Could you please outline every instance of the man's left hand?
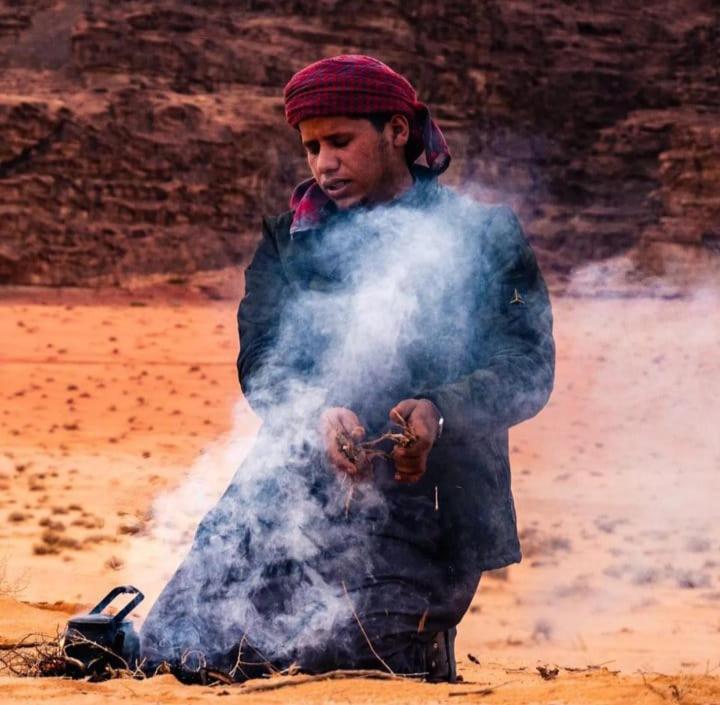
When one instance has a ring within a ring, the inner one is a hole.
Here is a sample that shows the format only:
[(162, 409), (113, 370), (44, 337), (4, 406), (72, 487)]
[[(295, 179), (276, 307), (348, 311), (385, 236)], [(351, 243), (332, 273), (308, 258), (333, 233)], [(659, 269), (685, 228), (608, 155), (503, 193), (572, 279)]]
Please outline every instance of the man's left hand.
[(425, 474), (427, 467), (427, 458), (439, 434), (439, 423), (441, 415), (438, 409), (429, 399), (408, 399), (400, 402), (390, 411), (389, 415), (391, 420), (399, 414), (407, 423), (409, 429), (417, 439), (407, 446), (396, 445), (391, 454), (395, 467), (395, 479), (400, 482), (412, 483), (417, 481)]

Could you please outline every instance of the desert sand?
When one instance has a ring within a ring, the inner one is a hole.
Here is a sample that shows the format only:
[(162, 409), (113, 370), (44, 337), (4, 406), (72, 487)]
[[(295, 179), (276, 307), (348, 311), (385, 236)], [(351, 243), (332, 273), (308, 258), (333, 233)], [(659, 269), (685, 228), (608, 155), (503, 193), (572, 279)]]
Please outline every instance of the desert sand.
[[(123, 680), (97, 684), (54, 679), (19, 679), (0, 674), (1, 702), (52, 700), (56, 703), (126, 701), (171, 703), (243, 695), (244, 702), (332, 702), (643, 703), (720, 703), (720, 532), (717, 525), (720, 480), (718, 316), (719, 291), (700, 286), (692, 295), (674, 298), (556, 295), (553, 300), (558, 357), (555, 391), (549, 404), (539, 416), (511, 430), (513, 481), (524, 552), (523, 563), (484, 576), (473, 604), (460, 627), (457, 654), (464, 683), (445, 685), (359, 679), (299, 683), (269, 692), (247, 692), (254, 686), (187, 687), (166, 675), (143, 682)], [(172, 287), (152, 294), (72, 290), (4, 289), (0, 300), (0, 648), (32, 633), (55, 634), (68, 617), (91, 605), (115, 584), (134, 583), (148, 594), (136, 615), (139, 622), (187, 549), (197, 521), (220, 494), (249, 447), (260, 423), (242, 399), (236, 376), (235, 296), (216, 301)], [(536, 666), (560, 667), (558, 677), (544, 681)]]

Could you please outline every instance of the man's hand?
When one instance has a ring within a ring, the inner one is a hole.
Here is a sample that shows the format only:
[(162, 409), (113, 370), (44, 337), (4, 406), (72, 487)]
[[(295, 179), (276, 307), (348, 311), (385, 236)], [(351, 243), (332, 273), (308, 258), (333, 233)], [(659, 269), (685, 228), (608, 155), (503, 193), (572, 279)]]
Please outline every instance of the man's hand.
[(395, 468), (395, 479), (401, 482), (413, 483), (419, 480), (426, 471), (428, 455), (439, 434), (439, 423), (441, 415), (436, 406), (430, 401), (426, 399), (407, 399), (399, 403), (390, 411), (389, 416), (392, 421), (399, 414), (407, 423), (409, 430), (417, 437), (411, 444), (406, 446), (396, 445), (391, 455)]
[(366, 472), (369, 464), (362, 451), (353, 460), (342, 449), (339, 440), (344, 434), (351, 442), (358, 443), (365, 439), (365, 430), (356, 414), (349, 409), (342, 407), (332, 407), (324, 411), (320, 416), (319, 429), (322, 444), (324, 448), (328, 462), (335, 470), (347, 473), (349, 475), (359, 475)]

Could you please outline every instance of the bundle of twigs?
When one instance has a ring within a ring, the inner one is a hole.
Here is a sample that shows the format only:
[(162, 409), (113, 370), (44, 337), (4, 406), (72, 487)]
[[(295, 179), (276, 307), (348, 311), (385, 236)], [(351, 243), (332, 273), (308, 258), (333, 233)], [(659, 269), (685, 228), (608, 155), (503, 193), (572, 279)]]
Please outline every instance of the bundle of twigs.
[(0, 672), (21, 677), (34, 677), (64, 675), (69, 675), (68, 671), (76, 664), (65, 662), (64, 655), (57, 639), (52, 639), (47, 636), (39, 634), (29, 634), (15, 644), (3, 644), (0, 648)]
[[(94, 681), (100, 681), (115, 678), (132, 678), (137, 679), (146, 677), (140, 663), (133, 669), (116, 654), (100, 644), (78, 636), (74, 637), (76, 645), (79, 640), (95, 649), (98, 655), (95, 661), (87, 663), (68, 655), (62, 638), (58, 636), (54, 638), (40, 634), (31, 634), (14, 644), (0, 645), (0, 673), (6, 673), (18, 677), (58, 677), (83, 678)], [(121, 663), (116, 667), (102, 661), (104, 656), (111, 657), (114, 663)]]
[[(76, 647), (81, 644), (91, 647), (97, 656), (88, 663), (67, 654), (64, 638), (58, 634), (55, 638), (40, 634), (30, 634), (15, 644), (0, 644), (0, 675), (8, 675), (25, 678), (50, 677), (63, 677), (98, 682), (114, 679), (128, 678), (138, 680), (162, 674), (174, 674), (182, 683), (197, 683), (205, 685), (223, 684), (228, 685), (247, 679), (240, 667), (244, 663), (240, 660), (241, 648), (239, 652), (238, 661), (229, 673), (208, 666), (200, 653), (201, 668), (188, 667), (188, 658), (197, 655), (194, 651), (184, 652), (180, 664), (174, 667), (165, 661), (152, 670), (146, 668), (144, 659), (133, 667), (112, 650), (75, 632), (72, 637), (72, 645)], [(268, 675), (293, 675), (298, 669), (279, 671), (266, 661)], [(252, 666), (259, 665), (253, 661)]]
[(405, 420), (398, 412), (393, 412), (393, 420), (401, 429), (397, 432), (392, 431), (384, 433), (378, 437), (364, 442), (357, 442), (348, 434), (344, 432), (339, 432), (336, 437), (339, 449), (353, 464), (360, 471), (364, 470), (367, 463), (376, 457), (390, 458), (391, 454), (378, 449), (379, 445), (388, 440), (395, 446), (408, 447), (418, 439)]
[[(399, 427), (399, 431), (390, 431), (370, 440), (362, 442), (357, 442), (348, 434), (344, 432), (339, 432), (336, 437), (338, 447), (345, 456), (356, 467), (358, 479), (366, 479), (372, 469), (372, 461), (378, 457), (390, 459), (393, 451), (387, 452), (377, 447), (385, 442), (389, 442), (395, 446), (408, 447), (417, 441), (417, 437), (408, 424), (405, 418), (394, 410), (392, 416), (393, 420)], [(351, 477), (350, 484), (345, 503), (345, 512), (347, 516), (355, 491), (355, 481)]]

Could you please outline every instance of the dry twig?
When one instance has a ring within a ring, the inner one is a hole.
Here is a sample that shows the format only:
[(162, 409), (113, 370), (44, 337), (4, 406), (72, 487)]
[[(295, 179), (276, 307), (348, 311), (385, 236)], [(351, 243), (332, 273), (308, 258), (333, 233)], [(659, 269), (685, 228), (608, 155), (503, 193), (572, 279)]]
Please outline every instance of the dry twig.
[(385, 680), (406, 680), (415, 676), (406, 676), (375, 670), (336, 670), (325, 673), (313, 675), (298, 675), (280, 678), (276, 676), (267, 682), (243, 685), (238, 692), (243, 694), (272, 691), (286, 687), (297, 686), (320, 681), (361, 678)]
[(402, 431), (398, 432), (386, 432), (376, 438), (361, 442), (356, 442), (350, 435), (341, 430), (337, 435), (336, 439), (339, 449), (361, 472), (366, 471), (369, 464), (375, 457), (389, 458), (390, 454), (375, 448), (386, 440), (402, 447), (408, 447), (417, 440), (417, 436), (410, 428), (407, 422), (399, 413), (395, 412), (393, 418)]
[(42, 641), (35, 641), (31, 642), (23, 642), (12, 644), (0, 644), (0, 651), (15, 651), (19, 649), (23, 649), (36, 648), (41, 646), (47, 643)]
[(421, 616), (417, 629), (417, 633), (422, 633), (424, 630), (426, 622), (429, 612), (429, 608), (426, 608)]
[(515, 682), (516, 681), (507, 681), (502, 683), (494, 685), (478, 690), (467, 691), (461, 692), (453, 692), (449, 693), (449, 697), (458, 697), (472, 695), (477, 695), (484, 696), (491, 695), (496, 690), (500, 688)]
[[(350, 435), (343, 431), (337, 432), (336, 441), (339, 449), (345, 456), (357, 469), (359, 477), (365, 477), (371, 472), (373, 459), (379, 458), (390, 459), (392, 454), (375, 448), (387, 440), (396, 446), (407, 447), (416, 441), (417, 437), (410, 428), (406, 420), (398, 413), (394, 411), (393, 418), (397, 424), (401, 428), (401, 432), (387, 432), (374, 439), (362, 442), (356, 442)], [(349, 510), (355, 491), (355, 480), (351, 477), (351, 483), (345, 501), (345, 515), (349, 515)], [(437, 507), (437, 494), (436, 496), (436, 509)]]
[(119, 656), (105, 647), (79, 634), (73, 634), (73, 643), (87, 645), (100, 652), (108, 653), (115, 662), (120, 661), (122, 665), (118, 669), (107, 662), (99, 672), (94, 670), (96, 660), (87, 664), (67, 654), (65, 646), (61, 644), (59, 634), (54, 640), (45, 635), (30, 634), (18, 643), (3, 649), (4, 653), (0, 654), (0, 670), (6, 670), (11, 674), (18, 677), (65, 677), (80, 678), (89, 677), (93, 680), (105, 680), (113, 678), (127, 678), (140, 679), (146, 677), (142, 669), (143, 661), (133, 669)]
[(619, 674), (620, 670), (610, 670), (606, 668), (607, 664), (614, 663), (614, 659), (598, 664), (590, 664), (585, 667), (562, 667), (565, 671), (573, 673), (583, 673), (595, 671), (604, 670), (608, 673), (615, 675)]
[(350, 606), (353, 615), (370, 649), (373, 654), (387, 671), (389, 674), (396, 675), (390, 667), (376, 651), (363, 626), (356, 612), (349, 595), (345, 582), (342, 580), (342, 586), (347, 600)]

